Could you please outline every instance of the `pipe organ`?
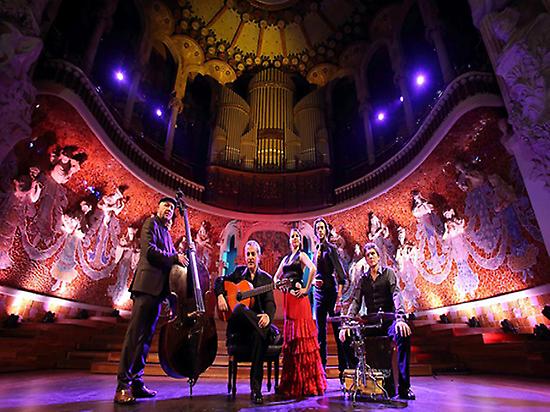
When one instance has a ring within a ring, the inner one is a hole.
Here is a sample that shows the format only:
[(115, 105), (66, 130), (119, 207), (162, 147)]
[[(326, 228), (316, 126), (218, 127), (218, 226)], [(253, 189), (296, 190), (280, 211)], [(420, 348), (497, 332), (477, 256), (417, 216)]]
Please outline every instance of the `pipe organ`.
[(265, 69), (252, 78), (248, 88), (247, 101), (226, 86), (222, 86), (220, 101), (211, 149), (211, 163), (218, 165), (260, 171), (287, 171), (325, 166), (329, 163), (327, 135), (323, 109), (323, 90), (319, 89), (306, 96), (295, 105), (295, 87), (290, 75), (276, 69)]

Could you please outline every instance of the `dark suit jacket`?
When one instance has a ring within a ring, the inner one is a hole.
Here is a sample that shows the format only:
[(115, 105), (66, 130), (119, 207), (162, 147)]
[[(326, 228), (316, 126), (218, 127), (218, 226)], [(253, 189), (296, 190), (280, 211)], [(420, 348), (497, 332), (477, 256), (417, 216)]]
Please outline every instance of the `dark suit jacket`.
[(321, 251), (320, 255), (317, 259), (317, 252), (316, 255), (315, 262), (317, 269), (316, 278), (323, 280), (322, 290), (328, 290), (335, 289), (337, 284), (345, 284), (346, 278), (346, 274), (344, 270), (338, 254), (337, 247), (333, 244), (327, 241), (326, 241), (317, 245), (317, 249)]
[(168, 293), (168, 289), (169, 274), (172, 266), (178, 262), (178, 257), (168, 230), (162, 223), (158, 217), (155, 215), (146, 220), (143, 225), (141, 230), (140, 245), (140, 257), (133, 280), (129, 288), (130, 292), (137, 292), (149, 294), (155, 296), (160, 296)]
[[(250, 275), (247, 266), (237, 266), (231, 274), (219, 277), (215, 281), (214, 290), (217, 297), (221, 294), (226, 295), (223, 285), (223, 281), (230, 281), (234, 283), (237, 283), (243, 280), (248, 280), (250, 283)], [(268, 292), (255, 297), (253, 306), (249, 308), (258, 314), (263, 313), (267, 314), (270, 319), (270, 323), (273, 319), (276, 311), (275, 299), (274, 301), (273, 291)], [(253, 282), (252, 283), (254, 287), (258, 287), (273, 283), (272, 277), (266, 272), (259, 268), (258, 268)]]

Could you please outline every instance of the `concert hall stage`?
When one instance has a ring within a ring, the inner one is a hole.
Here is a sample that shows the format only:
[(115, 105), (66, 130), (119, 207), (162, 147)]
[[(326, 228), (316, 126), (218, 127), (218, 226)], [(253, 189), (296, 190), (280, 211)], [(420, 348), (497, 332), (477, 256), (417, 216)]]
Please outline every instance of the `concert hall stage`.
[(343, 398), (336, 379), (329, 380), (329, 388), (325, 396), (314, 397), (294, 400), (285, 400), (276, 395), (264, 393), (265, 404), (257, 407), (250, 402), (247, 382), (243, 379), (238, 382), (236, 401), (229, 401), (226, 395), (226, 381), (217, 379), (200, 379), (195, 388), (193, 398), (189, 398), (187, 383), (163, 377), (149, 377), (146, 381), (149, 386), (160, 391), (155, 400), (143, 400), (132, 406), (117, 406), (112, 403), (116, 381), (115, 376), (97, 375), (79, 371), (55, 371), (12, 373), (0, 375), (0, 411), (147, 411), (151, 410), (166, 411), (230, 411), (259, 409), (267, 411), (318, 410), (343, 411), (381, 409), (404, 409), (412, 411), (460, 411), (464, 410), (481, 411), (550, 411), (550, 382), (517, 377), (453, 375), (413, 378), (413, 387), (418, 400), (406, 402), (394, 402), (390, 405), (360, 402), (354, 410), (350, 401)]

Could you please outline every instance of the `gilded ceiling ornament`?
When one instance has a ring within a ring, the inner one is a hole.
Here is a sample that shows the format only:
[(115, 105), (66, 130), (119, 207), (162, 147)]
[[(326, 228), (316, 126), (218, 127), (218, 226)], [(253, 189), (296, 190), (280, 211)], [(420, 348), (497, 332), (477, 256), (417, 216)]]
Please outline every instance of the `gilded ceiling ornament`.
[(234, 70), (243, 71), (241, 61), (245, 66), (245, 71), (258, 67), (285, 67), (290, 71), (305, 73), (317, 64), (327, 62), (338, 64), (339, 52), (345, 49), (345, 43), (363, 40), (364, 33), (361, 27), (366, 24), (367, 17), (376, 13), (384, 6), (371, 4), (367, 7), (361, 4), (352, 2), (336, 2), (329, 0), (260, 0), (256, 1), (242, 0), (207, 2), (203, 0), (179, 1), (172, 13), (177, 18), (176, 22), (177, 32), (192, 37), (209, 57), (225, 61), (232, 66)]

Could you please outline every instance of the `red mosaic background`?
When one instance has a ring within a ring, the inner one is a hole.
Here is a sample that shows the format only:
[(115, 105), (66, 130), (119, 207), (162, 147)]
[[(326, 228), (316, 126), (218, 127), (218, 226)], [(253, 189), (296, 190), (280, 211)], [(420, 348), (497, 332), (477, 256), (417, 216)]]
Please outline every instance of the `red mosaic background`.
[[(425, 162), (400, 184), (370, 202), (349, 210), (326, 217), (346, 241), (346, 249), (351, 257), (354, 243), (364, 244), (367, 240), (368, 213), (372, 211), (389, 227), (393, 241), (397, 244), (395, 228), (399, 225), (407, 228), (408, 240), (413, 240), (417, 221), (411, 212), (411, 190), (420, 190), (423, 196), (435, 205), (436, 213), (441, 216), (444, 209), (452, 206), (461, 218), (464, 211), (465, 193), (457, 188), (454, 161), (458, 157), (479, 159), (478, 168), (486, 174), (497, 173), (508, 182), (512, 181), (513, 160), (499, 142), (500, 134), (497, 124), (500, 113), (494, 109), (478, 109), (463, 116)], [(160, 195), (136, 178), (113, 158), (97, 139), (78, 113), (67, 103), (55, 97), (39, 97), (42, 117), (33, 131), (33, 136), (40, 136), (53, 131), (58, 145), (76, 145), (88, 154), (88, 159), (65, 186), (68, 190), (69, 205), (75, 204), (89, 195), (85, 188), (90, 185), (109, 195), (121, 184), (128, 186), (123, 195), (129, 199), (119, 218), (121, 227), (120, 234), (125, 233), (128, 225), (140, 226), (144, 219), (155, 210)], [(43, 262), (32, 261), (26, 254), (22, 246), (20, 233), (17, 232), (10, 253), (15, 262), (11, 268), (0, 271), (0, 285), (6, 286), (103, 306), (111, 306), (112, 302), (106, 289), (116, 281), (112, 275), (97, 281), (90, 280), (77, 266), (78, 276), (61, 295), (50, 290), (55, 281), (49, 273), (57, 255)], [(548, 283), (548, 276), (544, 273), (550, 262), (544, 245), (532, 239), (525, 232), (524, 236), (539, 249), (536, 265), (532, 269), (533, 277), (524, 281), (519, 273), (514, 273), (504, 265), (494, 271), (484, 270), (471, 261), (470, 266), (479, 276), (480, 282), (473, 299), (480, 299)], [(454, 266), (451, 275), (440, 285), (431, 284), (418, 275), (416, 285), (421, 292), (418, 309), (427, 309), (459, 303), (460, 299), (453, 288), (456, 270)], [(190, 210), (190, 221), (194, 233), (205, 219), (209, 224), (209, 234), (213, 248), (209, 269), (212, 276), (218, 274), (219, 236), (230, 219)], [(276, 269), (280, 253), (286, 253), (289, 239), (282, 233), (262, 232), (251, 236), (262, 240), (267, 266)], [(23, 142), (15, 150), (18, 161), (24, 163), (41, 158), (42, 164), (47, 164), (47, 153), (28, 155), (28, 142)], [(184, 232), (182, 221), (178, 219), (172, 231), (174, 240), (180, 240)], [(10, 166), (4, 163), (4, 170)]]
[[(120, 221), (120, 235), (125, 234), (127, 226), (136, 225), (140, 227), (144, 220), (155, 211), (161, 195), (135, 177), (113, 157), (98, 140), (75, 109), (59, 98), (42, 96), (38, 99), (43, 117), (33, 131), (33, 136), (41, 136), (48, 132), (55, 132), (56, 142), (59, 146), (74, 145), (84, 151), (88, 156), (81, 169), (64, 185), (68, 190), (69, 207), (82, 199), (91, 197), (85, 187), (92, 185), (105, 194), (112, 194), (119, 185), (127, 185), (124, 196), (128, 198), (126, 205), (118, 217)], [(0, 285), (23, 289), (98, 305), (111, 306), (112, 300), (106, 293), (108, 286), (116, 282), (112, 276), (96, 281), (90, 279), (77, 267), (79, 275), (67, 288), (65, 292), (61, 295), (50, 290), (55, 281), (50, 274), (50, 268), (56, 259), (57, 255), (43, 262), (39, 262), (29, 259), (22, 247), (20, 235), (18, 231), (10, 254), (16, 263), (9, 269), (0, 271)], [(220, 232), (229, 220), (190, 209), (189, 215), (193, 236), (204, 219), (210, 223), (210, 236), (212, 243), (216, 243)], [(183, 219), (177, 218), (172, 231), (172, 236), (176, 244), (184, 235)], [(29, 159), (24, 155), (30, 142), (22, 142), (15, 150), (21, 163)], [(211, 262), (210, 273), (215, 275), (217, 271), (216, 265), (218, 254), (215, 247)], [(43, 157), (41, 164), (47, 164), (47, 154), (30, 156)]]
[[(514, 168), (513, 159), (500, 142), (501, 133), (497, 125), (498, 119), (502, 116), (497, 109), (476, 109), (463, 116), (426, 160), (409, 176), (392, 189), (367, 203), (350, 210), (326, 218), (347, 241), (347, 248), (351, 252), (354, 243), (363, 244), (367, 243), (368, 215), (372, 210), (381, 221), (389, 226), (394, 243), (397, 244), (395, 228), (400, 225), (406, 228), (408, 240), (414, 240), (417, 222), (411, 211), (412, 199), (410, 192), (419, 189), (423, 196), (435, 206), (436, 213), (442, 217), (443, 211), (449, 207), (453, 207), (459, 217), (464, 217), (465, 194), (456, 186), (455, 158), (479, 158), (478, 169), (486, 175), (496, 173), (506, 181), (511, 182)], [(523, 281), (521, 274), (513, 272), (504, 265), (493, 271), (481, 268), (470, 258), (469, 262), (471, 269), (479, 275), (480, 283), (472, 301), (548, 283), (550, 279), (547, 272), (550, 262), (545, 245), (532, 239), (526, 232), (522, 234), (539, 249), (537, 263), (533, 269), (533, 277)], [(453, 288), (454, 280), (456, 276), (456, 264), (449, 277), (439, 285), (432, 284), (420, 276), (416, 277), (416, 285), (420, 291), (419, 309), (430, 309), (454, 304), (470, 300), (460, 300)], [(521, 182), (521, 190), (525, 193), (525, 188)]]

